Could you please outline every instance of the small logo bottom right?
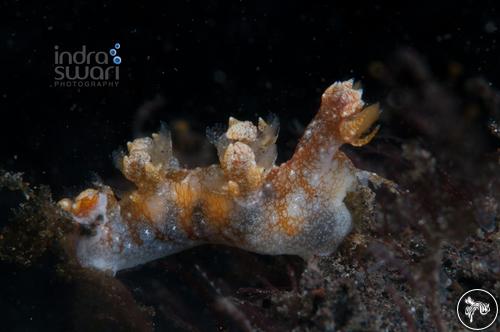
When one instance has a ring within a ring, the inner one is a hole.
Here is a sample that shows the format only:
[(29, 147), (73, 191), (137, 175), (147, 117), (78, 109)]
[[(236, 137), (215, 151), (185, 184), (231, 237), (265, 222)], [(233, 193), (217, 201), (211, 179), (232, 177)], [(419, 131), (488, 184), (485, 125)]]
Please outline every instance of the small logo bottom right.
[(494, 296), (488, 291), (481, 289), (472, 289), (463, 294), (460, 298), (457, 304), (457, 315), (462, 325), (471, 330), (478, 331), (484, 330), (493, 325), (497, 319), (498, 313), (498, 304)]

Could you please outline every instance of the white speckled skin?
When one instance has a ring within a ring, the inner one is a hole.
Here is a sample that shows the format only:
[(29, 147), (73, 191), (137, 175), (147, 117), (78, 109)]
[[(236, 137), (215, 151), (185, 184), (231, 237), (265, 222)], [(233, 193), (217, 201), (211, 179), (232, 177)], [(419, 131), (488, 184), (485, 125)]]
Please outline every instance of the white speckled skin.
[[(313, 255), (326, 255), (334, 251), (352, 228), (351, 214), (343, 201), (348, 193), (365, 185), (377, 175), (356, 169), (345, 155), (337, 149), (344, 143), (356, 140), (369, 125), (361, 119), (364, 104), (359, 91), (352, 88), (352, 81), (333, 84), (324, 94), (320, 111), (308, 127), (291, 161), (275, 167), (277, 126), (276, 121), (269, 125), (260, 118), (258, 126), (231, 118), (227, 133), (211, 138), (217, 146), (221, 164), (202, 169), (187, 170), (181, 169), (172, 154), (170, 137), (165, 131), (150, 138), (139, 139), (128, 144), (129, 154), (121, 159), (120, 167), (127, 178), (136, 184), (138, 189), (118, 202), (109, 186), (83, 192), (68, 210), (77, 222), (90, 230), (80, 236), (77, 246), (77, 257), (83, 266), (114, 272), (128, 268), (205, 243), (225, 244), (264, 254), (292, 254), (307, 258)], [(350, 125), (348, 139), (340, 135), (338, 128), (345, 124)], [(370, 109), (369, 121), (373, 122), (373, 113)]]

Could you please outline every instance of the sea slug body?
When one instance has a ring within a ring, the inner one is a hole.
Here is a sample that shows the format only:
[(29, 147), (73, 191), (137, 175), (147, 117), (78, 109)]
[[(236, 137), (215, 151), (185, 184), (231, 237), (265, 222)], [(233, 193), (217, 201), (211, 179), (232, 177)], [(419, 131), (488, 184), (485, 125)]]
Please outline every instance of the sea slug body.
[(378, 104), (365, 107), (361, 90), (353, 88), (353, 80), (331, 84), (322, 96), (320, 109), (305, 131), (291, 159), (276, 167), (278, 122), (259, 119), (258, 124), (229, 118), (229, 129), (224, 133), (211, 133), (210, 138), (217, 148), (220, 164), (204, 168), (186, 169), (181, 167), (174, 156), (169, 132), (164, 128), (152, 137), (140, 138), (128, 143), (128, 154), (118, 158), (118, 166), (126, 178), (135, 184), (136, 189), (118, 200), (110, 187), (104, 186), (85, 190), (73, 200), (66, 198), (58, 202), (85, 231), (78, 236), (76, 254), (81, 266), (114, 272), (128, 268), (205, 243), (224, 244), (263, 254), (292, 254), (307, 258), (313, 255), (325, 255), (333, 252), (352, 227), (351, 214), (344, 202), (346, 195), (380, 178), (375, 174), (357, 169), (339, 148), (345, 143), (360, 146), (368, 143), (377, 132), (378, 127), (365, 135), (379, 116)]

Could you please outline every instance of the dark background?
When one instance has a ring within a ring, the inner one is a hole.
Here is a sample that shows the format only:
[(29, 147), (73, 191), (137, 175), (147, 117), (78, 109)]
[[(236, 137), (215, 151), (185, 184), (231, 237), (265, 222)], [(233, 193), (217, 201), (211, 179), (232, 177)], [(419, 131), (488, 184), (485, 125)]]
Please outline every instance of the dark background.
[[(495, 1), (469, 1), (447, 4), (414, 2), (391, 6), (379, 2), (311, 1), (199, 1), (163, 1), (163, 5), (148, 5), (142, 2), (30, 1), (2, 1), (0, 10), (0, 168), (24, 172), (27, 180), (34, 184), (49, 184), (56, 198), (75, 195), (99, 176), (106, 183), (114, 183), (119, 176), (112, 163), (112, 152), (139, 134), (150, 134), (164, 121), (171, 124), (180, 119), (188, 122), (193, 131), (203, 135), (207, 126), (226, 122), (229, 115), (250, 120), (273, 113), (282, 120), (279, 141), (280, 161), (288, 159), (303, 127), (316, 113), (322, 91), (334, 81), (354, 78), (363, 82), (366, 101), (370, 103), (385, 99), (390, 90), (376, 80), (376, 69), (382, 63), (390, 64), (398, 52), (410, 50), (421, 57), (437, 80), (446, 80), (458, 70), (463, 77), (481, 77), (495, 87), (500, 87), (500, 56), (498, 49), (500, 18)], [(72, 326), (64, 312), (74, 300), (72, 287), (63, 288), (64, 295), (56, 295), (61, 285), (51, 276), (38, 271), (19, 273), (11, 265), (3, 277), (4, 289), (0, 309), (8, 315), (7, 328), (23, 330), (51, 330), (62, 321)], [(54, 75), (54, 46), (75, 51), (86, 45), (89, 50), (108, 50), (116, 41), (121, 43), (120, 84), (113, 88), (66, 88), (52, 87)], [(179, 267), (205, 260), (230, 273), (250, 275), (253, 267), (235, 266), (223, 255), (245, 256), (247, 260), (267, 268), (277, 262), (267, 257), (257, 259), (249, 254), (236, 251), (200, 251), (181, 255)], [(209, 158), (202, 154), (202, 140), (188, 141), (174, 137), (178, 149), (194, 155), (184, 162), (190, 166), (208, 163)], [(382, 129), (376, 141), (392, 135), (418, 137), (401, 115), (397, 121), (385, 122), (381, 119)], [(147, 289), (149, 274), (158, 278), (157, 271), (144, 268), (143, 272), (126, 274), (121, 278), (133, 286), (136, 279)], [(4, 193), (0, 197), (0, 225), (4, 225), (9, 209), (17, 204), (19, 197)], [(165, 281), (169, 290), (186, 288), (183, 278), (170, 275), (173, 281)], [(436, 143), (427, 137), (425, 143), (430, 146)], [(188, 301), (200, 301), (195, 293)], [(175, 257), (164, 265), (174, 265)], [(186, 267), (185, 274), (193, 274)]]
[[(403, 48), (412, 48), (424, 57), (436, 76), (446, 76), (451, 63), (459, 63), (467, 76), (482, 76), (494, 85), (499, 86), (500, 58), (497, 47), (499, 16), (494, 1), (445, 4), (412, 2), (393, 7), (377, 2), (367, 4), (326, 1), (205, 1), (201, 5), (191, 1), (173, 1), (159, 5), (148, 5), (137, 2), (120, 3), (76, 1), (55, 3), (50, 1), (3, 1), (0, 10), (0, 59), (1, 67), (0, 108), (2, 115), (0, 122), (0, 164), (5, 168), (25, 172), (31, 182), (49, 184), (57, 194), (74, 194), (93, 179), (92, 171), (105, 179), (116, 174), (111, 162), (111, 152), (137, 135), (137, 128), (146, 133), (157, 129), (161, 120), (168, 122), (181, 118), (187, 120), (196, 132), (203, 134), (207, 126), (226, 121), (229, 115), (252, 120), (274, 112), (282, 121), (280, 142), (298, 138), (293, 123), (307, 124), (317, 109), (321, 92), (334, 81), (354, 78), (364, 83), (366, 100), (373, 102), (384, 96), (384, 91), (373, 84), (369, 72), (372, 63), (389, 61), (393, 53)], [(54, 88), (54, 45), (66, 50), (80, 50), (83, 44), (90, 50), (108, 50), (118, 40), (121, 44), (120, 54), (122, 58), (120, 83), (118, 88)], [(152, 109), (145, 121), (138, 120), (138, 108), (157, 97), (163, 98), (163, 104)]]

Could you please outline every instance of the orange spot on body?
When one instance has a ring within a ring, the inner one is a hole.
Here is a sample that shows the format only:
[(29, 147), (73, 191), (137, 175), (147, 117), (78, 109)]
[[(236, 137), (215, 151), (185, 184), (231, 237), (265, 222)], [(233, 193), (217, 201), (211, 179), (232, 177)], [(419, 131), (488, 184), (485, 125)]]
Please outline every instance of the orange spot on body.
[(91, 212), (96, 206), (98, 202), (99, 195), (97, 191), (89, 189), (81, 193), (77, 198), (73, 207), (72, 212), (75, 216), (80, 217), (84, 217), (90, 214)]
[(285, 199), (279, 199), (275, 207), (278, 215), (278, 221), (279, 229), (283, 232), (289, 236), (294, 236), (299, 233), (299, 229), (296, 218), (290, 217), (287, 212), (287, 205)]
[(198, 201), (199, 193), (187, 183), (181, 182), (179, 183), (175, 183), (174, 188), (176, 195), (176, 205), (178, 206), (179, 210), (180, 225), (188, 235), (192, 235), (193, 231), (192, 218), (193, 212), (195, 205)]
[(213, 225), (219, 229), (226, 227), (230, 222), (230, 213), (233, 207), (233, 203), (231, 199), (226, 195), (210, 192), (208, 192), (203, 195), (202, 202), (202, 206), (203, 214), (209, 223)]
[(299, 227), (298, 227), (295, 225), (293, 225), (293, 222), (295, 218), (287, 217), (283, 218), (280, 218), (279, 223), (280, 226), (284, 233), (285, 233), (289, 236), (293, 236), (297, 235), (299, 231)]

